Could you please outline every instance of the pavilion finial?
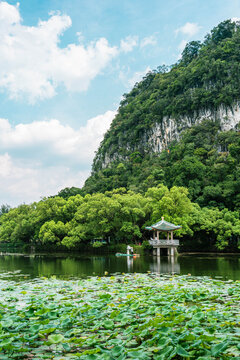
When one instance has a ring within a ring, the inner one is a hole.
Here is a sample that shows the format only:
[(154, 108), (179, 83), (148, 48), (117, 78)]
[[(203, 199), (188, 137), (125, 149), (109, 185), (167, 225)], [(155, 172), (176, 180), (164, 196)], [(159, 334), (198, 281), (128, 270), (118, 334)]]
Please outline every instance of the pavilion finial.
[(164, 218), (162, 215), (162, 220), (163, 222)]

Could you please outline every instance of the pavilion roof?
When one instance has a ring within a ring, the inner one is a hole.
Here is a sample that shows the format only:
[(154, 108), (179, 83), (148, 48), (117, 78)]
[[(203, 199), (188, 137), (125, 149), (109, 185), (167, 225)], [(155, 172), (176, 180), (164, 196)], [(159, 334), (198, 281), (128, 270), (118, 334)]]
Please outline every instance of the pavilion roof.
[(162, 220), (152, 225), (145, 228), (145, 229), (150, 230), (168, 231), (171, 231), (176, 230), (181, 228), (181, 226), (170, 223), (164, 220), (164, 218), (162, 218)]

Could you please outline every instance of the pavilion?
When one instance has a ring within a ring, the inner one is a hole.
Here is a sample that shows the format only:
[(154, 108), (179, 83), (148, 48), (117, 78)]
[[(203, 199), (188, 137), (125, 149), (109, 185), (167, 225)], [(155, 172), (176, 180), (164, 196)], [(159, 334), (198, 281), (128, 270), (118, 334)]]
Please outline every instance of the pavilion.
[[(160, 257), (161, 253), (161, 248), (167, 248), (168, 252), (168, 255), (174, 256), (177, 246), (179, 246), (179, 240), (173, 239), (173, 231), (177, 230), (181, 228), (181, 226), (177, 225), (175, 225), (164, 220), (164, 217), (162, 217), (162, 220), (150, 226), (146, 227), (147, 230), (152, 230), (153, 232), (153, 238), (150, 239), (149, 242), (153, 247), (154, 254), (155, 254)], [(167, 239), (159, 239), (159, 232), (163, 232), (167, 233)]]

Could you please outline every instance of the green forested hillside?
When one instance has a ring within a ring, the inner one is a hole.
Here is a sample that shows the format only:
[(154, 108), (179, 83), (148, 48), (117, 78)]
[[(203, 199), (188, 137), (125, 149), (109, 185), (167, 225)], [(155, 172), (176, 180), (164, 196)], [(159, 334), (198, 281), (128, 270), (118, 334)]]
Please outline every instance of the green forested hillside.
[(124, 95), (117, 114), (104, 138), (94, 160), (93, 169), (94, 173), (103, 168), (106, 157), (113, 159), (129, 158), (133, 152), (137, 150), (144, 156), (151, 150), (150, 144), (144, 140), (152, 126), (156, 124), (161, 124), (164, 116), (174, 118), (181, 130), (181, 123), (180, 118), (185, 115), (191, 116), (204, 109), (215, 110), (221, 107), (232, 107), (238, 102), (240, 95), (240, 26), (228, 20), (221, 23), (206, 36), (204, 42), (194, 41), (190, 42), (183, 51), (181, 60), (170, 68), (161, 65), (156, 71), (149, 72), (142, 81), (136, 84), (130, 92)]
[[(240, 135), (238, 128), (228, 131), (221, 131), (221, 119), (211, 118), (182, 131), (180, 141), (174, 141), (161, 153), (152, 152), (150, 143), (144, 140), (149, 129), (156, 123), (160, 124), (165, 115), (175, 119), (181, 130), (181, 117), (185, 115), (191, 116), (205, 109), (216, 110), (220, 107), (228, 109), (237, 109), (240, 96), (240, 29), (239, 25), (228, 20), (221, 23), (206, 36), (203, 43), (195, 41), (188, 44), (183, 52), (181, 60), (169, 70), (165, 67), (161, 67), (156, 71), (147, 74), (143, 81), (137, 83), (129, 94), (125, 94), (117, 115), (99, 148), (93, 163), (92, 175), (87, 180), (83, 189), (86, 193), (101, 192), (123, 186), (133, 191), (144, 192), (150, 187), (162, 183), (170, 187), (175, 185), (187, 187), (192, 201), (196, 202), (201, 206), (216, 206), (221, 209), (226, 207), (232, 210), (238, 210), (240, 205), (239, 181)], [(107, 157), (108, 165), (104, 164)]]
[(192, 201), (197, 202), (200, 206), (217, 207), (221, 209), (225, 207), (234, 210), (240, 210), (240, 132), (234, 131), (220, 132), (218, 123), (207, 120), (185, 131), (182, 138), (179, 142), (172, 143), (168, 150), (163, 151), (161, 154), (150, 154), (142, 156), (140, 152), (134, 152), (128, 160), (121, 162), (115, 161), (108, 167), (95, 173), (87, 180), (84, 188), (86, 192), (101, 192), (123, 186), (131, 190), (138, 192), (144, 192), (150, 187), (163, 183), (169, 187), (176, 186), (183, 186), (188, 188), (190, 197)]

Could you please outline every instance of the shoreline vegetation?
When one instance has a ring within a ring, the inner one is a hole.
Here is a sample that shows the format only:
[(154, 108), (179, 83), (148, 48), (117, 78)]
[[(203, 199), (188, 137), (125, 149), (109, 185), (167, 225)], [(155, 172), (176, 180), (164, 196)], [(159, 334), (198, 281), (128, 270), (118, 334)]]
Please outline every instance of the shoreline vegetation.
[(240, 358), (239, 310), (240, 302), (240, 281), (224, 281), (207, 277), (157, 275), (152, 273), (146, 274), (129, 274), (100, 277), (91, 277), (79, 280), (59, 280), (54, 277), (47, 279), (40, 278), (20, 281), (10, 277), (6, 281), (2, 273), (0, 280), (1, 305), (0, 310), (0, 323), (1, 327), (0, 340), (0, 360), (10, 359), (18, 360), (30, 358), (39, 359), (73, 360), (77, 359), (90, 360), (100, 359), (107, 360), (115, 359), (122, 360), (139, 359), (148, 360), (187, 359), (196, 358), (200, 360)]
[(29, 205), (21, 205), (8, 211), (0, 216), (0, 251), (15, 249), (28, 252), (35, 248), (35, 252), (44, 251), (55, 252), (64, 251), (103, 253), (126, 252), (126, 244), (133, 244), (134, 252), (151, 253), (152, 249), (148, 241), (152, 234), (144, 228), (156, 222), (164, 216), (165, 220), (183, 227), (175, 232), (175, 237), (180, 240), (179, 252), (227, 252), (240, 253), (240, 217), (238, 211), (231, 211), (226, 208), (221, 209), (202, 207), (190, 200), (187, 188), (175, 186), (169, 189), (163, 183), (159, 185), (148, 189), (144, 194), (137, 193), (121, 188), (101, 193), (88, 194), (83, 197), (79, 194), (65, 199), (59, 196), (51, 197)]
[[(103, 252), (104, 251), (93, 251), (90, 248), (89, 251), (77, 253), (71, 250), (67, 251), (51, 251), (53, 252), (45, 251), (28, 251), (22, 252), (24, 251), (14, 252), (15, 248), (9, 251), (2, 250), (0, 245), (0, 256), (10, 255), (23, 256), (42, 256), (46, 255), (51, 256), (64, 256), (62, 257), (68, 256), (72, 257), (91, 256), (95, 256), (99, 255), (100, 256), (115, 255), (117, 251), (113, 249), (111, 252), (107, 251)], [(190, 252), (186, 251), (181, 253), (177, 252), (174, 257), (194, 256), (193, 255), (199, 256), (220, 257), (225, 257), (229, 256), (234, 257), (240, 257), (240, 252), (234, 252), (236, 253), (230, 252)], [(157, 256), (152, 254), (152, 252), (145, 252), (141, 249), (134, 250), (136, 254), (146, 256)], [(168, 257), (168, 255), (162, 255), (160, 256)], [(122, 251), (125, 250), (121, 247)], [(134, 244), (130, 244), (133, 246), (134, 248)]]

